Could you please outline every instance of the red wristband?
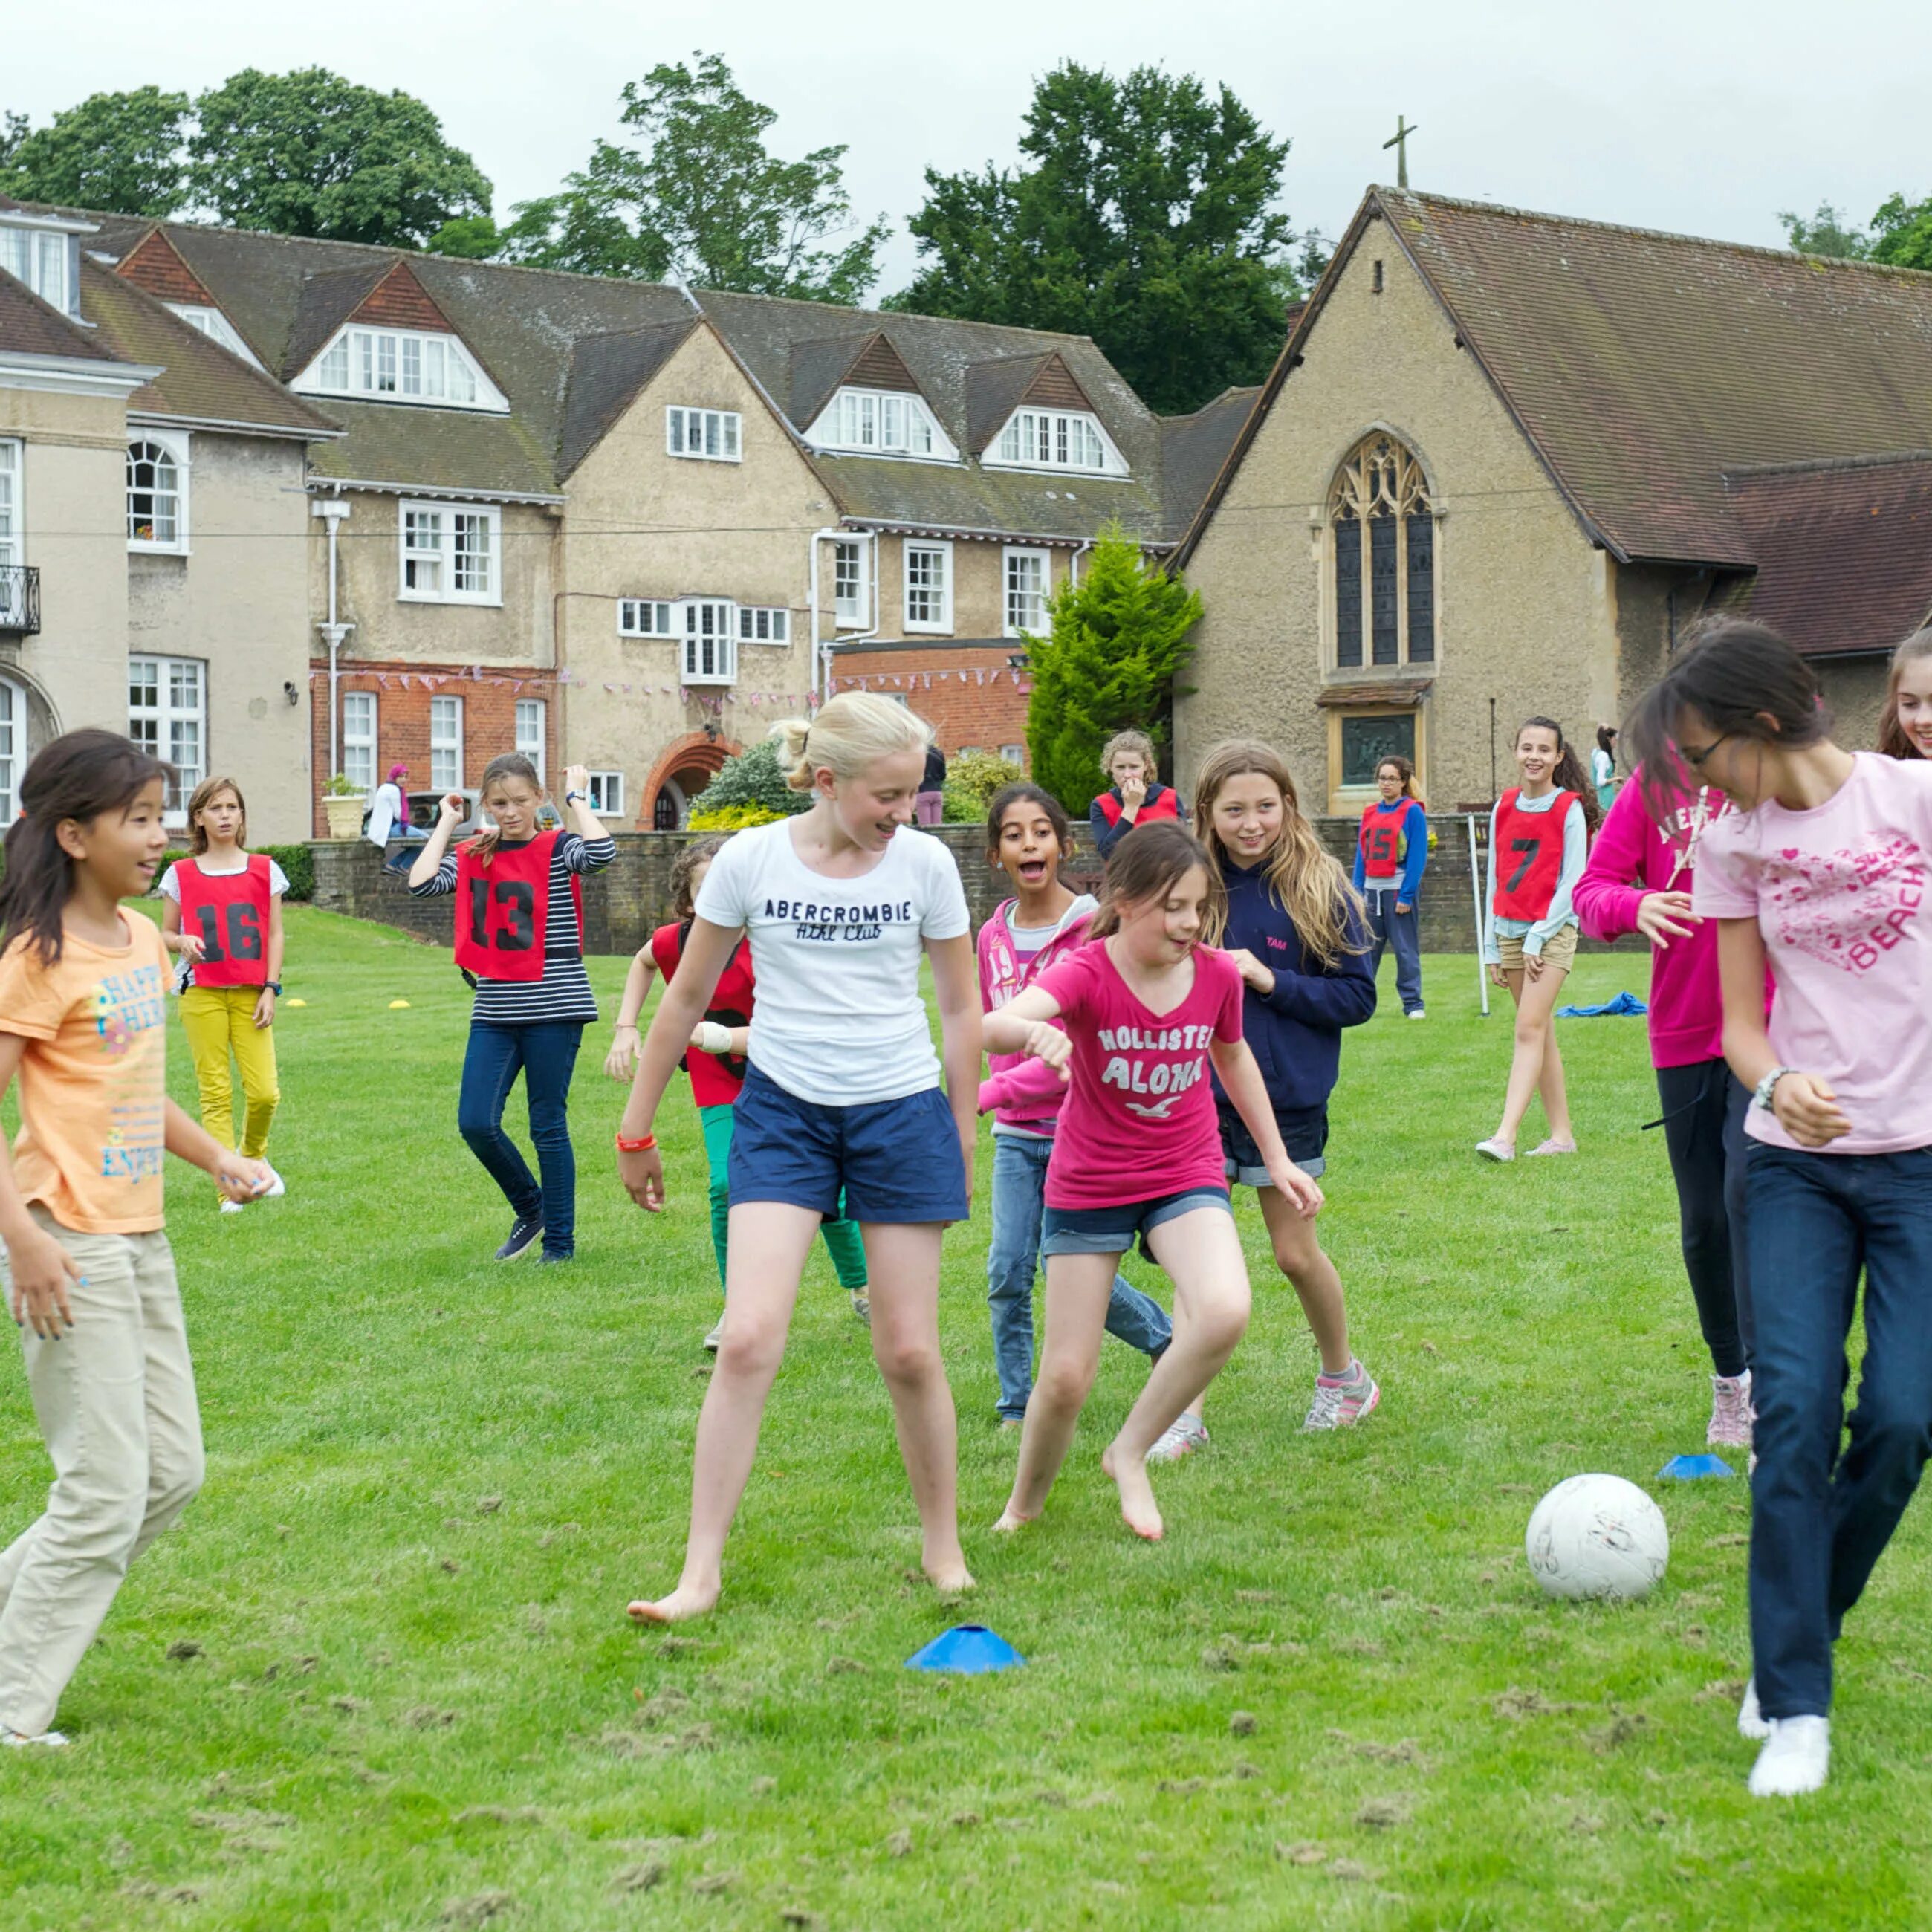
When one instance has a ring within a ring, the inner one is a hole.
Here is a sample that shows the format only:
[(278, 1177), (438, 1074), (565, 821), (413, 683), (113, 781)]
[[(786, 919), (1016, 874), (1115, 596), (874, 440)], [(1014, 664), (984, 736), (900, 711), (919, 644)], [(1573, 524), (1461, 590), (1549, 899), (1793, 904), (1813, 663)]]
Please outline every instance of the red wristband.
[(620, 1132), (616, 1136), (616, 1145), (618, 1150), (630, 1154), (656, 1148), (658, 1144), (655, 1134), (648, 1133), (639, 1138), (628, 1138)]

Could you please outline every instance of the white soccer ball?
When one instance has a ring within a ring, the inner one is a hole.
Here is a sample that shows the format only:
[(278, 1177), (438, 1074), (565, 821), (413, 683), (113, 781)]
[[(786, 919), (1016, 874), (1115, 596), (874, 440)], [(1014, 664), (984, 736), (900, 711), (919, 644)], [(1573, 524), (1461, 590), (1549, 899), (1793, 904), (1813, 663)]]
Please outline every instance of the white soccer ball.
[(1636, 1485), (1614, 1474), (1584, 1474), (1567, 1478), (1545, 1494), (1532, 1513), (1525, 1538), (1529, 1567), (1544, 1592), (1556, 1598), (1632, 1600), (1642, 1597), (1664, 1576), (1669, 1559), (1669, 1537), (1665, 1518), (1653, 1498)]

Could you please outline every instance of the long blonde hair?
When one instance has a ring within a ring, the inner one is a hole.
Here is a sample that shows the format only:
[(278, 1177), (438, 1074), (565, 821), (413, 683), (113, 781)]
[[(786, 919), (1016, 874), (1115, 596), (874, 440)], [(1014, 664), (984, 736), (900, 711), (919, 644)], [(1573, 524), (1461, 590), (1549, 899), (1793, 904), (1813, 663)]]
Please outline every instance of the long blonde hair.
[(932, 728), (907, 707), (874, 694), (850, 691), (832, 698), (811, 718), (786, 719), (772, 726), (770, 735), (780, 740), (780, 758), (789, 789), (811, 791), (816, 770), (828, 767), (838, 778), (851, 779), (881, 758), (915, 750), (923, 753), (932, 743)]
[(1200, 838), (1221, 869), (1232, 862), (1214, 826), (1214, 811), (1219, 794), (1234, 778), (1250, 775), (1262, 776), (1276, 788), (1285, 807), (1281, 833), (1273, 851), (1264, 862), (1269, 890), (1289, 917), (1305, 950), (1332, 971), (1346, 955), (1366, 950), (1360, 934), (1365, 910), (1346, 873), (1327, 850), (1299, 805), (1298, 792), (1286, 764), (1272, 747), (1258, 740), (1233, 740), (1210, 748), (1196, 778), (1196, 820)]

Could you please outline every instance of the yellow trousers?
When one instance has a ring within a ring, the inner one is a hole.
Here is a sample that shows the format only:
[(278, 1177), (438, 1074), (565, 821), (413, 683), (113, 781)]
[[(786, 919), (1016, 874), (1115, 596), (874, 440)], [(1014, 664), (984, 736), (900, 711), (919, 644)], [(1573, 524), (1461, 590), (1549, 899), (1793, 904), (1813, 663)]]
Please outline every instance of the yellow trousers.
[[(204, 988), (190, 986), (180, 997), (181, 1016), (199, 1084), (202, 1124), (214, 1139), (250, 1158), (265, 1158), (269, 1129), (280, 1096), (272, 1028), (257, 1029), (253, 1018), (261, 989), (254, 987)], [(243, 1135), (238, 1145), (235, 1134), (230, 1055), (239, 1070), (244, 1106)]]

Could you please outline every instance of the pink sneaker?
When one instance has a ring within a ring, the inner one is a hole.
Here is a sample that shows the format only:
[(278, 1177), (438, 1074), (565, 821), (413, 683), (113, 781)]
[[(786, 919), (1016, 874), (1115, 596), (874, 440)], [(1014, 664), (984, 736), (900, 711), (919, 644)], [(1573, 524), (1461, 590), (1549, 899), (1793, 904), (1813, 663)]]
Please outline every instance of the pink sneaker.
[(1552, 1136), (1531, 1150), (1528, 1157), (1576, 1154), (1579, 1150), (1574, 1140), (1562, 1141)]
[(1379, 1387), (1357, 1359), (1344, 1376), (1318, 1375), (1312, 1402), (1303, 1425), (1305, 1431), (1322, 1431), (1351, 1426), (1374, 1410), (1379, 1401)]
[(1713, 1405), (1706, 1439), (1711, 1446), (1751, 1447), (1755, 1414), (1751, 1406), (1752, 1378), (1749, 1370), (1735, 1378), (1713, 1376)]

